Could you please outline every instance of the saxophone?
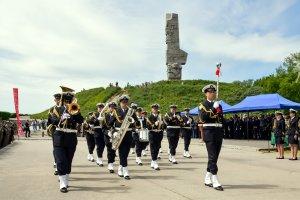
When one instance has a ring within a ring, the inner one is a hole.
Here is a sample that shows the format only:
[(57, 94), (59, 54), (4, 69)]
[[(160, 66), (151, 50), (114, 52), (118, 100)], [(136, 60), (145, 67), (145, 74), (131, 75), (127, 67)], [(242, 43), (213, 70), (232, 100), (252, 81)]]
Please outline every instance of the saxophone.
[(111, 139), (112, 145), (112, 149), (117, 150), (119, 147), (130, 125), (130, 124), (134, 123), (134, 118), (133, 120), (132, 116), (136, 110), (131, 107), (130, 106), (125, 117), (123, 121), (119, 130), (113, 134), (112, 135)]
[(164, 122), (163, 122), (161, 114), (158, 114), (158, 130), (161, 130), (161, 126), (162, 126)]
[(109, 103), (106, 103), (104, 107), (99, 114), (99, 117), (96, 119), (100, 122), (100, 126), (103, 126), (105, 123), (105, 114), (108, 110), (109, 106), (108, 107)]

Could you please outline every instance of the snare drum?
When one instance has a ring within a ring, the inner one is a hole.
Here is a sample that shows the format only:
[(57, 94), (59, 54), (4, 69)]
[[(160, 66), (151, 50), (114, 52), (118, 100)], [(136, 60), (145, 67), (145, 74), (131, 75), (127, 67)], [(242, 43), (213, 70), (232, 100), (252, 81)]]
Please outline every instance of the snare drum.
[(142, 129), (144, 130), (140, 130), (139, 133), (139, 141), (142, 142), (149, 142), (149, 130), (147, 129)]

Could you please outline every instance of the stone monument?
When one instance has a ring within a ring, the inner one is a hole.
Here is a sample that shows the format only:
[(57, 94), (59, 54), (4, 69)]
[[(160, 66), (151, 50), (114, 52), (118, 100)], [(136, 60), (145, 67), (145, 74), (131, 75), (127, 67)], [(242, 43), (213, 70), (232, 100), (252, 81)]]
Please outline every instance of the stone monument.
[(168, 80), (181, 80), (182, 74), (182, 65), (185, 65), (187, 58), (188, 54), (184, 51), (180, 49), (179, 36), (179, 29), (178, 14), (172, 13), (167, 13), (166, 16), (166, 25), (165, 29), (166, 35), (166, 43), (167, 45), (166, 56), (167, 74)]

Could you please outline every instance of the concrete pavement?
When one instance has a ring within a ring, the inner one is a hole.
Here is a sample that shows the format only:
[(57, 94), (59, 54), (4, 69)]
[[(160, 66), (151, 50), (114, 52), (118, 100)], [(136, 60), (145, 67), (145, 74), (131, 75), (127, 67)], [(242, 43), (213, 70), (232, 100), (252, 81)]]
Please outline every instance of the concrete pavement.
[(167, 159), (167, 140), (163, 141), (163, 156), (160, 162), (161, 171), (154, 171), (149, 167), (150, 155), (143, 158), (144, 166), (136, 166), (134, 154), (129, 157), (129, 168), (132, 180), (127, 181), (114, 174), (109, 174), (107, 170), (106, 153), (104, 153), (105, 167), (99, 167), (94, 163), (88, 162), (86, 158), (87, 152), (86, 142), (83, 138), (79, 140), (73, 164), (73, 171), (71, 175), (69, 192), (65, 194), (59, 193), (57, 177), (53, 175), (53, 167), (52, 144), (51, 140), (37, 139), (33, 140), (19, 140), (0, 151), (0, 199), (63, 199), (67, 198), (74, 199), (98, 199), (103, 198), (111, 200), (134, 199), (173, 199), (244, 199), (276, 199), (300, 197), (300, 161), (276, 160), (274, 153), (259, 153), (252, 147), (226, 146), (222, 150), (219, 165), (219, 178), (225, 189), (224, 193), (203, 186), (203, 180), (207, 159), (205, 146), (197, 140), (192, 141), (191, 149), (192, 159), (184, 159), (182, 155), (183, 143), (180, 142), (177, 156), (179, 165), (171, 165)]

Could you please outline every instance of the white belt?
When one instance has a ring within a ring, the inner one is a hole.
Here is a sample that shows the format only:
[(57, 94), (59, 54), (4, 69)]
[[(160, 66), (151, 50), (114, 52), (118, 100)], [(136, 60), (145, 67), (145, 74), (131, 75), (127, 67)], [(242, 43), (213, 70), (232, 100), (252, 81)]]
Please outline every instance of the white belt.
[(101, 126), (95, 126), (93, 127), (94, 129), (99, 128), (104, 128)]
[(191, 129), (191, 127), (181, 127), (184, 129)]
[(94, 131), (90, 130), (85, 131), (89, 133), (91, 134), (94, 134)]
[(167, 126), (167, 128), (182, 128), (179, 126)]
[(152, 130), (148, 130), (154, 132), (160, 132), (164, 130), (154, 129)]
[(219, 123), (207, 123), (202, 125), (204, 126), (202, 127), (222, 127), (223, 125)]
[(77, 130), (73, 129), (66, 129), (60, 128), (56, 128), (57, 131), (60, 131), (68, 133), (77, 133)]
[[(118, 127), (116, 127), (115, 130), (117, 130), (117, 131), (121, 129)], [(132, 131), (132, 128), (128, 128), (127, 131)]]
[(142, 129), (136, 129), (136, 131), (149, 130), (146, 128)]

